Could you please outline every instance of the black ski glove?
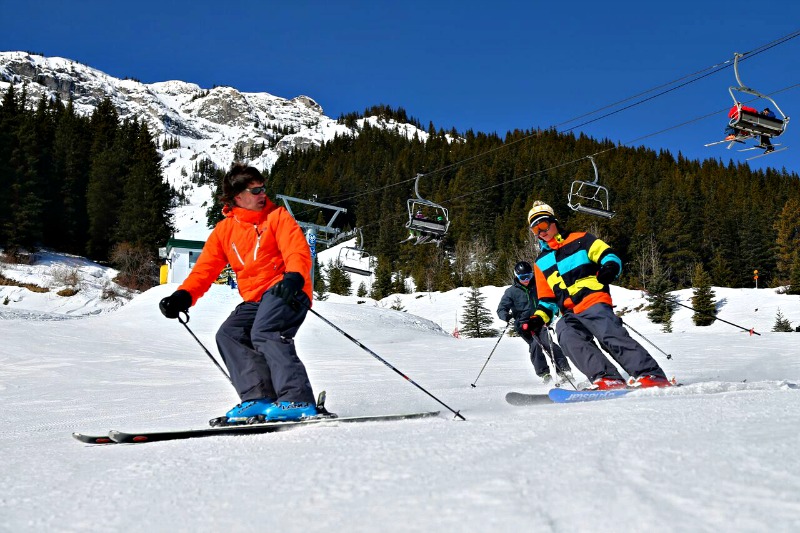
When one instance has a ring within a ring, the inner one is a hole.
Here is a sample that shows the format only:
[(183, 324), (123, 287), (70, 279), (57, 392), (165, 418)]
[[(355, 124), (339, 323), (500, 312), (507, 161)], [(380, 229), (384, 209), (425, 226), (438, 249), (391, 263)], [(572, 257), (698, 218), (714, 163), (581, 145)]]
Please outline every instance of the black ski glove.
[(599, 271), (596, 277), (599, 282), (605, 285), (608, 285), (616, 279), (620, 272), (620, 268), (618, 264), (613, 261), (609, 261), (602, 266)]
[(288, 305), (293, 305), (296, 296), (304, 286), (305, 281), (301, 274), (294, 272), (286, 272), (282, 280), (270, 288), (269, 292), (282, 299)]
[(539, 315), (534, 315), (529, 319), (522, 324), (522, 329), (532, 333), (538, 335), (544, 326), (544, 321)]
[(170, 296), (162, 299), (159, 304), (160, 312), (166, 317), (172, 319), (178, 318), (180, 312), (187, 312), (192, 303), (192, 298), (189, 292), (185, 290), (177, 290)]

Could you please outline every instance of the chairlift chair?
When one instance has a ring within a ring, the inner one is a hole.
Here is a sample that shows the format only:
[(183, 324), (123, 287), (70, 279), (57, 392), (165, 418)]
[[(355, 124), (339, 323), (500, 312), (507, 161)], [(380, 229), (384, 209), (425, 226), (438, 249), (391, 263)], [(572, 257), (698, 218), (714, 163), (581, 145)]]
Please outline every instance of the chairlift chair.
[[(742, 131), (754, 136), (766, 136), (770, 138), (778, 137), (785, 132), (789, 119), (777, 104), (774, 99), (744, 85), (741, 81), (738, 70), (738, 60), (744, 54), (734, 53), (734, 72), (738, 86), (729, 86), (729, 92), (738, 111), (738, 117), (732, 118), (728, 125), (737, 130)], [(775, 117), (768, 117), (759, 113), (754, 113), (742, 109), (742, 104), (733, 92), (749, 94), (757, 98), (768, 100), (779, 114), (781, 118)]]
[[(409, 220), (405, 226), (412, 232), (416, 232), (420, 235), (413, 244), (421, 244), (427, 242), (439, 244), (448, 230), (450, 222), (447, 209), (436, 203), (421, 197), (418, 189), (419, 181), (423, 174), (417, 174), (415, 182), (415, 190), (416, 198), (409, 199), (407, 202)], [(432, 213), (435, 218), (431, 218), (423, 214), (426, 213)]]
[[(337, 259), (342, 269), (346, 272), (363, 276), (369, 276), (373, 274), (374, 258), (363, 249), (363, 235), (359, 227), (358, 231), (359, 239), (357, 239), (355, 246), (351, 247), (344, 246), (340, 248)], [(359, 240), (361, 244), (358, 244)]]
[(616, 214), (609, 207), (609, 194), (608, 189), (598, 183), (599, 176), (597, 166), (592, 156), (587, 156), (594, 168), (595, 175), (594, 180), (590, 182), (577, 180), (573, 181), (568, 198), (568, 204), (570, 208), (576, 211), (596, 216), (610, 219)]

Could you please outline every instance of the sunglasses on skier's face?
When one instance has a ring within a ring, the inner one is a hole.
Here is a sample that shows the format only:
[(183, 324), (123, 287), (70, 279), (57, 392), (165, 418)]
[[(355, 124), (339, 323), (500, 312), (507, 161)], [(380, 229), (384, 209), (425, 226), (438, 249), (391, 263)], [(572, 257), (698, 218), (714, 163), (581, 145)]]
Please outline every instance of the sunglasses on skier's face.
[(542, 232), (546, 232), (551, 226), (552, 222), (546, 220), (530, 227), (531, 232), (537, 235)]
[(517, 274), (516, 277), (522, 282), (529, 282), (533, 277), (533, 273), (527, 273), (525, 274)]
[(246, 191), (253, 195), (259, 195), (266, 192), (266, 187), (264, 186), (260, 186), (258, 187), (246, 188), (245, 191)]

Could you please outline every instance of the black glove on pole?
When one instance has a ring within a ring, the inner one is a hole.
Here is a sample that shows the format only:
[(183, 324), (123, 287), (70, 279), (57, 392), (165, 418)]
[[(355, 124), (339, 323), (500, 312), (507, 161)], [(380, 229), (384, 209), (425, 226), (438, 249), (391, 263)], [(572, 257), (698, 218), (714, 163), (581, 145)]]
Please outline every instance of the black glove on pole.
[(295, 297), (303, 288), (305, 281), (301, 274), (294, 272), (285, 272), (283, 279), (271, 287), (269, 291), (276, 296), (284, 300), (287, 305), (294, 305)]
[(598, 272), (597, 277), (597, 281), (605, 285), (608, 285), (616, 279), (620, 272), (620, 268), (618, 264), (613, 261), (609, 261), (602, 266)]
[(181, 312), (186, 313), (191, 305), (192, 303), (192, 298), (189, 292), (185, 290), (177, 290), (171, 295), (162, 299), (159, 304), (159, 308), (162, 314), (167, 318), (174, 319), (178, 318)]
[(534, 335), (538, 335), (540, 331), (541, 331), (545, 324), (543, 319), (539, 315), (534, 315), (529, 319), (522, 324), (522, 329), (526, 331), (530, 332)]

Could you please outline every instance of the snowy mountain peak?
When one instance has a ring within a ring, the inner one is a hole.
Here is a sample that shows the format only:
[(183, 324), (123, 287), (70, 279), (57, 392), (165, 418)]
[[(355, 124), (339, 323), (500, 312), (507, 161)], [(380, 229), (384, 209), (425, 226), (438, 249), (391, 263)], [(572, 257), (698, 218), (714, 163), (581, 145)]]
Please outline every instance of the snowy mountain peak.
[(75, 61), (57, 57), (47, 57), (17, 51), (0, 53), (0, 91), (6, 91), (12, 84), (17, 91), (27, 90), (27, 105), (33, 108), (41, 97), (52, 98), (59, 97), (65, 102), (72, 98), (76, 112), (82, 115), (91, 114), (104, 98), (109, 98), (122, 119), (136, 119), (146, 124), (155, 137), (177, 139), (181, 147), (164, 150), (162, 165), (166, 180), (189, 199), (189, 204), (176, 208), (175, 219), (178, 238), (205, 240), (209, 231), (205, 226), (205, 207), (211, 198), (212, 190), (207, 186), (196, 187), (190, 179), (197, 160), (209, 159), (219, 168), (228, 168), (238, 153), (258, 168), (270, 169), (281, 153), (318, 147), (337, 136), (356, 135), (364, 124), (393, 130), (412, 138), (427, 139), (428, 133), (412, 125), (375, 117), (358, 120), (354, 129), (324, 115), (322, 106), (309, 96), (300, 95), (288, 100), (265, 92), (253, 93), (242, 92), (230, 86), (221, 86), (205, 89), (194, 83), (172, 80), (147, 84), (134, 79), (119, 79)]

